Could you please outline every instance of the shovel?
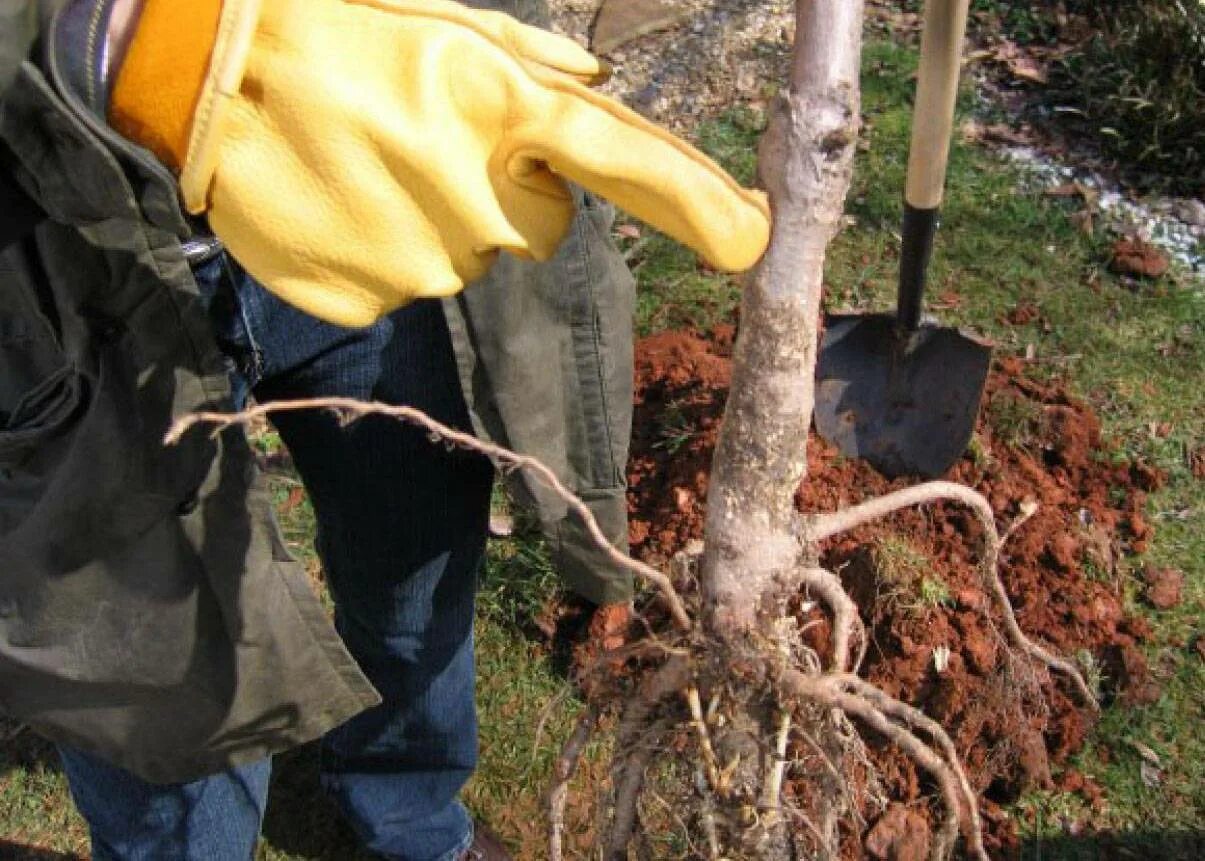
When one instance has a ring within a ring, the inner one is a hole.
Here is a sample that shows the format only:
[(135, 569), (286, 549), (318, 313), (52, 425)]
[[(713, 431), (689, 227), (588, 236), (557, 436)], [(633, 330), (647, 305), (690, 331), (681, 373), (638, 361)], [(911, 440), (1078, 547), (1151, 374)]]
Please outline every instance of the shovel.
[(829, 315), (818, 356), (815, 419), (817, 431), (849, 457), (863, 458), (887, 477), (913, 475), (930, 478), (943, 474), (961, 455), (970, 441), (990, 362), (990, 344), (973, 336), (922, 319), (922, 298), (943, 189), (958, 79), (960, 53), (970, 0), (927, 0), (905, 195), (897, 310), (895, 314)]

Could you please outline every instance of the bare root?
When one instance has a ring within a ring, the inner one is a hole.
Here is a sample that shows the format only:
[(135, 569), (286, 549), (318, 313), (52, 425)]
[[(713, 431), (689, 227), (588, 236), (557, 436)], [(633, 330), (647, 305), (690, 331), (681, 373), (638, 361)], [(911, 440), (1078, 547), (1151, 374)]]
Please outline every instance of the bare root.
[(572, 732), (554, 766), (554, 782), (549, 792), (548, 804), (549, 808), (549, 861), (563, 861), (564, 810), (567, 797), (569, 784), (575, 771), (581, 754), (593, 733), (597, 722), (597, 711), (592, 707), (587, 707), (579, 716)]
[(975, 490), (953, 482), (934, 481), (899, 490), (840, 511), (812, 516), (805, 520), (808, 541), (816, 542), (886, 516), (900, 509), (943, 501), (954, 501), (969, 507), (985, 530), (985, 549), (981, 567), (982, 580), (1004, 622), (1006, 634), (1011, 645), (1023, 653), (1070, 678), (1086, 704), (1095, 709), (1099, 708), (1094, 693), (1077, 668), (1069, 661), (1053, 654), (1033, 641), (1021, 630), (999, 573), (999, 561), (1003, 543), (1021, 523), (1033, 513), (1031, 509), (1001, 537), (995, 522), (994, 513), (988, 500)]
[[(796, 572), (799, 582), (828, 607), (833, 619), (831, 670), (821, 675), (818, 659), (802, 661), (808, 673), (792, 667), (792, 650), (786, 645), (765, 662), (783, 700), (804, 699), (830, 711), (836, 718), (853, 717), (894, 744), (934, 778), (945, 802), (946, 816), (933, 844), (932, 857), (947, 857), (961, 830), (974, 857), (985, 859), (977, 799), (946, 730), (914, 707), (895, 699), (854, 674), (864, 659), (869, 640), (857, 608), (834, 573), (821, 568), (808, 567)], [(610, 861), (622, 860), (633, 837), (646, 771), (680, 714), (656, 714), (674, 695), (684, 694), (703, 757), (695, 780), (704, 805), (700, 821), (713, 859), (721, 855), (713, 804), (723, 793), (724, 780), (709, 735), (697, 688), (692, 683), (691, 651), (662, 647), (670, 658), (642, 683), (625, 710), (618, 727), (613, 814), (604, 857)], [(689, 633), (695, 626), (667, 575), (616, 550), (606, 539), (588, 508), (542, 463), (444, 425), (415, 408), (341, 398), (267, 402), (237, 413), (198, 413), (179, 419), (164, 439), (173, 444), (194, 424), (209, 423), (220, 429), (285, 410), (328, 409), (348, 423), (373, 413), (393, 417), (427, 431), (433, 441), (487, 455), (504, 471), (525, 470), (549, 487), (580, 517), (594, 541), (615, 562), (653, 584), (678, 629)], [(1003, 619), (1009, 642), (1022, 653), (1070, 677), (1087, 703), (1096, 706), (1095, 698), (1076, 667), (1032, 642), (1020, 629), (998, 572), (1002, 544), (1032, 511), (1026, 513), (1001, 537), (988, 501), (976, 491), (950, 482), (931, 482), (895, 492), (842, 511), (805, 518), (806, 540), (813, 543), (911, 506), (949, 500), (969, 506), (982, 525), (987, 536), (981, 576)], [(564, 811), (571, 778), (597, 724), (598, 712), (592, 705), (582, 712), (556, 763), (548, 800), (550, 860), (563, 861)], [(822, 846), (831, 849), (828, 822), (823, 830), (782, 801), (787, 739), (795, 716), (787, 709), (775, 720), (772, 763), (760, 792), (761, 806), (773, 818), (785, 816), (811, 830)], [(849, 792), (840, 769), (814, 740), (841, 792)], [(851, 639), (858, 638), (858, 653), (851, 658)], [(937, 752), (917, 734), (929, 737)], [(794, 661), (808, 655), (797, 649)]]
[[(776, 675), (777, 684), (793, 697), (807, 699), (825, 706), (838, 709), (858, 719), (896, 745), (935, 779), (945, 802), (947, 815), (931, 854), (935, 860), (948, 857), (959, 830), (959, 822), (973, 855), (984, 861), (988, 858), (982, 842), (976, 797), (956, 756), (949, 756), (954, 747), (943, 729), (911, 707), (892, 698), (863, 682), (878, 693), (873, 700), (865, 696), (863, 690), (850, 682), (858, 677), (843, 675), (809, 676), (791, 669), (780, 669)], [(946, 756), (939, 756), (907, 727), (892, 721), (891, 716), (903, 720), (905, 724), (917, 723), (932, 733)], [(929, 723), (923, 725), (916, 716)]]
[(604, 858), (608, 861), (627, 861), (627, 850), (636, 823), (638, 803), (647, 769), (658, 749), (659, 742), (675, 722), (671, 717), (662, 717), (647, 728), (640, 742), (627, 751), (616, 785), (614, 810), (610, 833)]
[[(846, 592), (836, 575), (822, 568), (808, 568), (802, 572), (802, 582), (813, 593), (828, 605), (833, 615), (832, 647), (833, 651), (833, 670), (837, 672), (856, 671), (864, 659), (868, 644), (868, 638), (856, 606)], [(859, 639), (859, 651), (853, 666), (849, 663), (850, 635), (857, 632)]]

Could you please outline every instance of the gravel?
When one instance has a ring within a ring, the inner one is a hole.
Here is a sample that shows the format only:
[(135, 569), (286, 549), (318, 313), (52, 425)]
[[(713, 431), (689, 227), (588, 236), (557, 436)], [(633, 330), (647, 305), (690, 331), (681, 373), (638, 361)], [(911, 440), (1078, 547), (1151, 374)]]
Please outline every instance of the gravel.
[[(642, 36), (603, 56), (616, 67), (614, 77), (601, 89), (654, 121), (679, 133), (688, 133), (702, 121), (738, 105), (762, 106), (773, 91), (772, 84), (785, 81), (794, 31), (794, 3), (789, 0), (677, 0), (692, 12), (679, 26)], [(555, 29), (588, 46), (590, 25), (601, 0), (549, 0)]]
[(998, 150), (1001, 156), (1022, 170), (1022, 188), (1041, 191), (1076, 182), (1099, 193), (1096, 203), (1099, 218), (1107, 228), (1119, 235), (1135, 235), (1161, 248), (1196, 278), (1205, 281), (1205, 205), (1194, 199), (1154, 197), (1141, 201), (1130, 199), (1117, 186), (1091, 170), (1061, 163), (1031, 146), (1005, 146)]

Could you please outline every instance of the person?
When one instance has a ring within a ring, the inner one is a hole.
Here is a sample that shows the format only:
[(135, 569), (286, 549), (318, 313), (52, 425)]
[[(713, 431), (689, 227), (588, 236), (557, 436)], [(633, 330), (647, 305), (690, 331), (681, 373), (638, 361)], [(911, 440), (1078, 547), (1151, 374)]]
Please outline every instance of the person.
[[(435, 0), (378, 5), (272, 0), (226, 27), (253, 3), (129, 4), (123, 0), (1, 1), (0, 9), (0, 385), (0, 710), (55, 741), (98, 859), (249, 858), (262, 820), (273, 753), (322, 736), (322, 779), (367, 847), (386, 857), (417, 860), (506, 857), (471, 821), (456, 794), (477, 763), (472, 644), (473, 593), (484, 546), (492, 467), (480, 456), (431, 446), (423, 433), (377, 416), (345, 426), (326, 412), (281, 413), (275, 419), (315, 505), (318, 547), (337, 608), (333, 628), (280, 539), (262, 479), (242, 429), (196, 429), (171, 448), (159, 442), (173, 418), (201, 409), (230, 410), (247, 392), (262, 400), (335, 394), (418, 406), (440, 421), (546, 454), (581, 490), (595, 484), (600, 506), (622, 496), (624, 329), (630, 323), (631, 285), (607, 236), (609, 210), (589, 191), (562, 192), (532, 164), (527, 198), (488, 175), (517, 234), (474, 239), (481, 189), (451, 224), (434, 188), (444, 166), (465, 154), (424, 150), (381, 206), (409, 206), (407, 219), (374, 220), (372, 189), (345, 186), (357, 158), (299, 164), (275, 187), (257, 183), (293, 158), (260, 151), (241, 163), (242, 144), (306, 146), (326, 133), (315, 128), (273, 138), (271, 112), (300, 73), (251, 39), (241, 86), (219, 81), (218, 100), (263, 97), (262, 105), (234, 104), (231, 122), (271, 121), (220, 140), (198, 211), (188, 204), (198, 161), (176, 158), (156, 132), (159, 105), (179, 105), (189, 77), (156, 71), (123, 92), (120, 80), (161, 37), (150, 24), (210, 9), (213, 46), (249, 20), (256, 33), (324, 38), (364, 15), (414, 14), (422, 25), (394, 33), (423, 51), (453, 34), (487, 46), (536, 47), (573, 66), (587, 62), (562, 45)], [(702, 224), (663, 190), (634, 193), (614, 175), (600, 184), (635, 209), (651, 198), (685, 237), (706, 245), (714, 234), (742, 235), (729, 224)], [(334, 177), (367, 243), (340, 227), (342, 196), (297, 198), (314, 177)], [(569, 537), (562, 510), (531, 486), (543, 523)], [(581, 576), (582, 587), (604, 601), (624, 594), (624, 585)], [(687, 174), (664, 185), (702, 187), (715, 178)], [(332, 16), (315, 32), (300, 26), (310, 12)], [(421, 61), (410, 70), (438, 80), (442, 68)], [(530, 145), (545, 145), (555, 132), (536, 125)], [(223, 70), (215, 49), (200, 70)], [(472, 173), (457, 163), (455, 189)], [(379, 16), (358, 37), (385, 29)], [(318, 108), (328, 93), (303, 92)], [(204, 26), (185, 35), (203, 45)], [(313, 207), (328, 198), (335, 213)]]

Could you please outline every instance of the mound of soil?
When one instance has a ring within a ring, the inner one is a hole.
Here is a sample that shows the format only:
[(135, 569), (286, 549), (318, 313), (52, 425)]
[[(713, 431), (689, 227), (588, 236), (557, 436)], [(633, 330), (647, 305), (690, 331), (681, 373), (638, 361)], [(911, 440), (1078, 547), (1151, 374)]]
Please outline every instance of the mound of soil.
[[(1082, 745), (1093, 718), (1066, 684), (1009, 653), (995, 624), (977, 566), (982, 542), (981, 527), (964, 508), (942, 504), (907, 511), (828, 541), (822, 549), (824, 566), (838, 573), (863, 612), (871, 641), (862, 674), (892, 695), (919, 706), (947, 727), (981, 796), (989, 845), (998, 854), (1015, 844), (1015, 826), (999, 809), (1029, 787), (1059, 786), (1097, 801), (1101, 789), (1072, 770), (1058, 768)], [(1029, 378), (1023, 361), (1004, 357), (992, 370), (972, 449), (946, 476), (986, 494), (1003, 529), (1020, 516), (1024, 504), (1037, 502), (1037, 510), (1013, 535), (1004, 549), (1001, 574), (1023, 630), (1038, 641), (1095, 666), (1110, 686), (1105, 696), (1143, 703), (1158, 695), (1138, 645), (1148, 634), (1144, 621), (1126, 614), (1116, 569), (1120, 556), (1144, 550), (1152, 529), (1143, 517), (1146, 495), (1164, 480), (1157, 471), (1119, 456), (1102, 438), (1096, 414), (1059, 385)], [(729, 383), (733, 328), (725, 325), (710, 333), (666, 332), (637, 344), (637, 401), (630, 476), (631, 547), (648, 561), (660, 562), (702, 536), (708, 472)], [(865, 464), (846, 459), (813, 434), (808, 451), (809, 474), (797, 492), (797, 506), (804, 512), (830, 511), (909, 484), (906, 480), (887, 481)], [(933, 791), (909, 760), (882, 745), (871, 751), (888, 798), (929, 815), (924, 799)], [(822, 613), (801, 599), (799, 614), (814, 649), (827, 649), (827, 624)], [(891, 822), (871, 833), (882, 844)], [(902, 820), (904, 814), (894, 805), (886, 814)]]

